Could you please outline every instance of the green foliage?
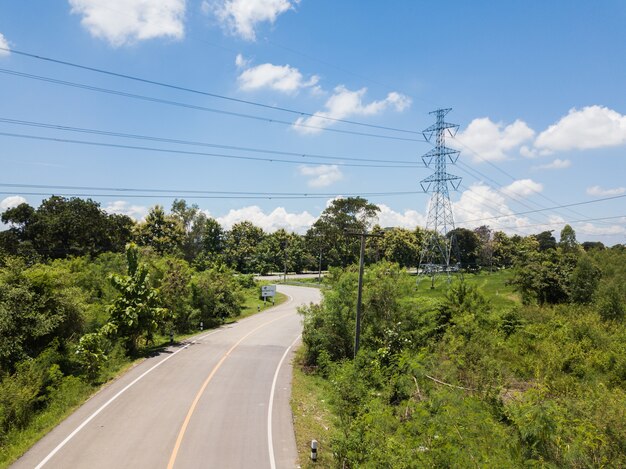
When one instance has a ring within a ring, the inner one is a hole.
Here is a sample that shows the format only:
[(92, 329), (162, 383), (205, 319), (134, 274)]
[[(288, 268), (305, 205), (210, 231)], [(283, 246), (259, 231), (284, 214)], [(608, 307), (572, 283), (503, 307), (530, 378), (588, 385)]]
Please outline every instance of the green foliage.
[(244, 299), (238, 282), (233, 275), (233, 272), (228, 269), (213, 268), (196, 274), (191, 280), (191, 304), (194, 309), (193, 319), (197, 322), (203, 321), (205, 327), (222, 323), (227, 318), (237, 316), (243, 308)]
[(569, 253), (576, 253), (579, 249), (579, 247), (574, 229), (567, 223), (561, 231), (560, 236), (559, 246), (564, 252)]
[(0, 269), (0, 372), (12, 372), (19, 361), (37, 356), (49, 343), (54, 338), (65, 340), (82, 331), (83, 323), (83, 296), (77, 289), (70, 286), (63, 271), (44, 265), (39, 265), (26, 269), (22, 261), (18, 259), (9, 259), (4, 268)]
[(596, 300), (597, 309), (602, 318), (606, 320), (622, 320), (624, 317), (626, 309), (618, 288), (615, 284), (604, 284), (598, 294)]
[(524, 256), (517, 259), (515, 266), (515, 276), (512, 282), (520, 293), (524, 304), (530, 304), (535, 302), (541, 305), (561, 303), (569, 300), (570, 290), (570, 277), (577, 259), (569, 255), (562, 255), (554, 249), (546, 249), (538, 252), (529, 252)]
[(586, 255), (581, 255), (578, 259), (576, 266), (571, 274), (570, 291), (571, 300), (576, 303), (587, 304), (591, 302), (598, 286), (601, 274), (600, 269), (595, 266), (590, 258)]
[(68, 198), (53, 196), (42, 202), (39, 208), (35, 209), (25, 204), (6, 210), (2, 215), (2, 222), (12, 225), (7, 234), (3, 234), (1, 241), (9, 253), (31, 257), (33, 252), (47, 258), (63, 258), (73, 255), (96, 255), (103, 252), (114, 251), (122, 251), (126, 242), (128, 242), (134, 222), (129, 217), (122, 215), (110, 215), (100, 208), (100, 204), (90, 199), (84, 200), (76, 197)]
[[(568, 254), (560, 248), (541, 251), (537, 248), (517, 253), (516, 288), (525, 275), (531, 277), (529, 292), (536, 305), (515, 304), (498, 296), (506, 289), (501, 278), (511, 278), (505, 271), (454, 282), (446, 289), (418, 291), (405, 287), (405, 275), (384, 264), (367, 267), (364, 288), (363, 334), (359, 356), (352, 360), (353, 318), (355, 307), (356, 271), (332, 271), (321, 305), (304, 308), (304, 358), (332, 387), (332, 409), (337, 418), (332, 445), (335, 467), (623, 467), (626, 463), (626, 416), (623, 404), (626, 385), (626, 327), (618, 314), (623, 314), (622, 278), (626, 254), (615, 251), (609, 256), (600, 251), (591, 253), (592, 258), (579, 257), (583, 251)], [(575, 292), (586, 287), (591, 275), (601, 278), (594, 265), (602, 265), (602, 276), (592, 304), (571, 301), (591, 294)], [(560, 288), (566, 301), (553, 305), (550, 294), (541, 288)], [(475, 285), (484, 277), (488, 299)]]
[(258, 264), (256, 260), (256, 253), (257, 245), (265, 238), (265, 234), (261, 228), (254, 226), (251, 222), (245, 221), (244, 222), (236, 223), (227, 234), (225, 242), (225, 258), (228, 265), (239, 273), (255, 273), (258, 269)]
[(100, 333), (87, 333), (82, 336), (76, 349), (76, 354), (85, 376), (90, 382), (95, 382), (99, 376), (102, 369), (108, 358), (106, 352), (110, 345), (104, 336)]
[(357, 261), (359, 256), (359, 242), (358, 238), (346, 236), (346, 232), (361, 232), (368, 228), (370, 224), (379, 211), (379, 207), (360, 197), (349, 197), (333, 200), (330, 206), (326, 208), (306, 234), (307, 244), (312, 247), (311, 255), (317, 257), (321, 248), (323, 255), (323, 266), (347, 266)]
[(173, 215), (166, 215), (162, 207), (158, 205), (151, 209), (143, 222), (135, 226), (134, 233), (134, 239), (139, 246), (151, 246), (158, 254), (170, 254), (180, 252), (184, 240), (185, 232), (182, 223), (179, 218)]
[(154, 334), (165, 319), (166, 311), (161, 305), (157, 291), (150, 286), (147, 267), (139, 264), (137, 247), (131, 243), (127, 248), (128, 275), (111, 275), (111, 283), (120, 294), (109, 308), (110, 317), (109, 322), (102, 328), (105, 335), (122, 339), (127, 352), (132, 355), (137, 352), (139, 341), (143, 339), (148, 342), (152, 341)]

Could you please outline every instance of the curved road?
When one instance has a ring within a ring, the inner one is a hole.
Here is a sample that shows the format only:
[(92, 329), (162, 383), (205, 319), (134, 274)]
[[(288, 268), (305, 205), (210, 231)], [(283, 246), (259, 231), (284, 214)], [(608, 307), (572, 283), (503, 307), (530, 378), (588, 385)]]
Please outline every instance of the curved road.
[(301, 331), (301, 319), (295, 310), (299, 305), (320, 301), (318, 289), (279, 285), (278, 290), (290, 296), (287, 302), (236, 323), (195, 337), (188, 342), (142, 362), (94, 396), (40, 441), (11, 467), (18, 468), (254, 468), (295, 468), (297, 457), (290, 406), (291, 353)]

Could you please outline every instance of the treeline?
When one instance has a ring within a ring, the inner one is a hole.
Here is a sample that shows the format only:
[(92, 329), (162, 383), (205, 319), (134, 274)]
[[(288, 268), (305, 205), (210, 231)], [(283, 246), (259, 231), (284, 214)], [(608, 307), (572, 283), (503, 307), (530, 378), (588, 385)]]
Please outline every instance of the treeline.
[(326, 397), (336, 417), (336, 428), (324, 450), (333, 454), (335, 467), (626, 467), (626, 320), (626, 250), (623, 245), (602, 250), (600, 245), (585, 252), (570, 227), (565, 228), (558, 243), (551, 235), (523, 239), (523, 245), (510, 252), (513, 268), (491, 274), (465, 275), (464, 280), (455, 279), (450, 286), (440, 281), (437, 292), (421, 286), (416, 292), (415, 279), (394, 264), (380, 263), (365, 269), (361, 345), (357, 358), (353, 358), (357, 268), (333, 269), (327, 278), (322, 303), (304, 308), (304, 368), (328, 380), (332, 395)]
[[(122, 252), (129, 241), (150, 248), (158, 254), (182, 258), (195, 268), (202, 269), (206, 266), (221, 264), (240, 273), (298, 272), (349, 266), (359, 260), (359, 240), (346, 234), (367, 230), (380, 236), (367, 238), (366, 263), (388, 260), (404, 267), (417, 268), (427, 232), (419, 227), (413, 230), (394, 227), (382, 227), (373, 223), (380, 208), (359, 196), (333, 200), (303, 236), (283, 229), (270, 233), (248, 221), (236, 223), (228, 230), (199, 209), (183, 200), (174, 200), (169, 213), (159, 206), (153, 207), (144, 220), (138, 223), (126, 215), (107, 214), (94, 200), (53, 196), (45, 200), (36, 209), (25, 203), (5, 211), (0, 218), (10, 229), (0, 232), (0, 255), (20, 256), (28, 264), (76, 256), (96, 256), (105, 252)], [(512, 266), (515, 252), (545, 252), (566, 242), (562, 236), (558, 243), (550, 230), (526, 237), (513, 236), (482, 226), (473, 230), (458, 228), (447, 234), (458, 248), (452, 249), (452, 261), (469, 270), (484, 268), (494, 269)], [(586, 242), (580, 246), (586, 250), (605, 248), (601, 243)]]

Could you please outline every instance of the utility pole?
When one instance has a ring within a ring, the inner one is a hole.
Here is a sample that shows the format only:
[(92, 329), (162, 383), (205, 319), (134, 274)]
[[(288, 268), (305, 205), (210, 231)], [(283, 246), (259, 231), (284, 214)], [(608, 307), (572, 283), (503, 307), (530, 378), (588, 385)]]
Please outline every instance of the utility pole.
[(354, 357), (356, 358), (359, 349), (360, 339), (361, 323), (362, 301), (362, 289), (364, 268), (365, 242), (367, 237), (383, 237), (383, 234), (369, 234), (365, 231), (361, 232), (351, 232), (345, 231), (345, 236), (360, 237), (360, 249), (359, 272), (358, 282), (357, 299), (356, 321), (355, 330), (355, 336)]
[(318, 271), (318, 284), (321, 284), (321, 279), (322, 261), (322, 249), (320, 244), (319, 258)]

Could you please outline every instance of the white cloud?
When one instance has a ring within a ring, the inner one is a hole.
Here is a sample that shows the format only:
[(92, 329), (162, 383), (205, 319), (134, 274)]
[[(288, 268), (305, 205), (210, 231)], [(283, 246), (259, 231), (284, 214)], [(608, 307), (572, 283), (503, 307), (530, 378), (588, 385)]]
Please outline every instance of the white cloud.
[[(27, 203), (27, 200), (23, 197), (15, 195), (17, 196), (11, 196), (7, 197), (0, 201), (0, 214), (8, 209), (16, 207), (22, 203)], [(0, 230), (8, 229), (10, 225), (5, 224), (0, 221)]]
[[(473, 158), (474, 162), (485, 160), (494, 161), (506, 159), (508, 153), (533, 137), (535, 133), (525, 122), (518, 120), (508, 125), (501, 123), (496, 123), (486, 117), (474, 119), (464, 131), (460, 132), (456, 135), (455, 139), (451, 141), (451, 146), (461, 150), (466, 148), (475, 153)], [(527, 148), (519, 150), (525, 152)]]
[(317, 218), (305, 211), (300, 213), (289, 213), (282, 207), (278, 207), (271, 212), (267, 214), (258, 206), (250, 206), (239, 209), (232, 209), (224, 217), (216, 217), (216, 220), (226, 229), (231, 229), (234, 224), (243, 221), (249, 221), (269, 232), (274, 232), (282, 228), (290, 232), (305, 233)]
[[(599, 226), (591, 223), (580, 223), (575, 226), (575, 228), (577, 235), (605, 236), (626, 235), (626, 227), (619, 225), (603, 225)], [(626, 223), (626, 217), (619, 220), (622, 223)]]
[(550, 163), (541, 165), (533, 166), (532, 169), (546, 169), (550, 170), (553, 169), (563, 169), (567, 168), (571, 166), (571, 161), (567, 159), (563, 160), (556, 158), (558, 159), (556, 159)]
[(459, 201), (453, 203), (453, 210), (455, 219), (460, 226), (471, 229), (483, 225), (487, 225), (496, 230), (502, 230), (508, 233), (517, 233), (522, 232), (529, 233), (533, 232), (532, 228), (524, 228), (530, 224), (528, 218), (514, 215), (514, 211), (506, 204), (506, 200), (502, 193), (496, 191), (485, 185), (479, 183), (471, 186), (461, 194)]
[(603, 106), (593, 105), (578, 110), (574, 108), (570, 110), (568, 114), (560, 119), (557, 123), (550, 126), (538, 136), (535, 142), (535, 147), (546, 152), (561, 151), (575, 149), (579, 150), (621, 145), (626, 143), (626, 116)]
[(378, 216), (378, 224), (382, 227), (400, 227), (410, 229), (414, 229), (418, 226), (423, 227), (426, 223), (426, 217), (415, 210), (408, 209), (403, 212), (397, 212), (384, 204), (377, 204), (380, 209)]
[(3, 199), (0, 203), (0, 212), (3, 212), (10, 208), (14, 208), (23, 203), (27, 203), (27, 201), (24, 197), (15, 195), (17, 196), (10, 196)]
[(333, 119), (343, 119), (353, 115), (365, 116), (377, 114), (390, 107), (400, 112), (410, 106), (411, 102), (410, 98), (397, 92), (390, 92), (384, 100), (374, 101), (367, 104), (363, 104), (363, 98), (367, 90), (366, 87), (356, 91), (352, 91), (341, 85), (335, 88), (332, 96), (326, 101), (325, 106), (326, 110), (317, 112), (313, 116), (306, 118), (298, 118), (294, 125), (295, 129), (303, 133), (316, 133), (333, 124)]
[(325, 187), (330, 185), (333, 183), (342, 179), (343, 175), (340, 169), (337, 165), (329, 165), (309, 166), (303, 165), (298, 168), (299, 174), (311, 178), (308, 182), (308, 187)]
[[(0, 33), (0, 46), (1, 48), (10, 49), (10, 46), (8, 42), (2, 33)], [(5, 57), (10, 55), (10, 52), (6, 50), (1, 50), (0, 48), (0, 57)]]
[(112, 214), (119, 214), (126, 215), (138, 221), (143, 220), (149, 211), (149, 207), (137, 205), (132, 205), (126, 201), (119, 200), (110, 203), (106, 206), (104, 208), (105, 211)]
[(250, 62), (250, 59), (248, 59), (244, 58), (242, 54), (240, 53), (236, 55), (235, 63), (238, 68), (244, 68), (248, 66)]
[(607, 197), (619, 195), (626, 193), (626, 187), (621, 187), (610, 189), (603, 189), (598, 185), (587, 188), (586, 193), (589, 195), (599, 197)]
[(250, 0), (204, 0), (202, 4), (203, 11), (207, 12), (212, 11), (223, 26), (229, 33), (239, 36), (244, 39), (252, 41), (256, 40), (256, 33), (255, 29), (258, 24), (264, 22), (274, 23), (278, 16), (293, 8), (295, 4), (299, 3), (299, 0)]
[(83, 15), (81, 23), (89, 31), (92, 36), (105, 39), (112, 45), (116, 47), (135, 42), (160, 37), (182, 38), (184, 34), (184, 27), (183, 23), (186, 5), (186, 0), (108, 0), (104, 2), (100, 0), (69, 0), (72, 13)]
[[(270, 63), (266, 63), (254, 67), (248, 68), (241, 73), (238, 78), (239, 85), (242, 90), (247, 91), (268, 88), (286, 93), (294, 93), (303, 88), (313, 87), (319, 82), (319, 77), (315, 75), (306, 80), (298, 69), (287, 65), (275, 65)], [(240, 67), (244, 67), (246, 65), (242, 57), (238, 55), (235, 63)]]
[(521, 196), (526, 197), (534, 194), (539, 193), (543, 190), (543, 185), (539, 183), (535, 182), (530, 179), (523, 179), (515, 181), (501, 190), (507, 195), (510, 196)]

